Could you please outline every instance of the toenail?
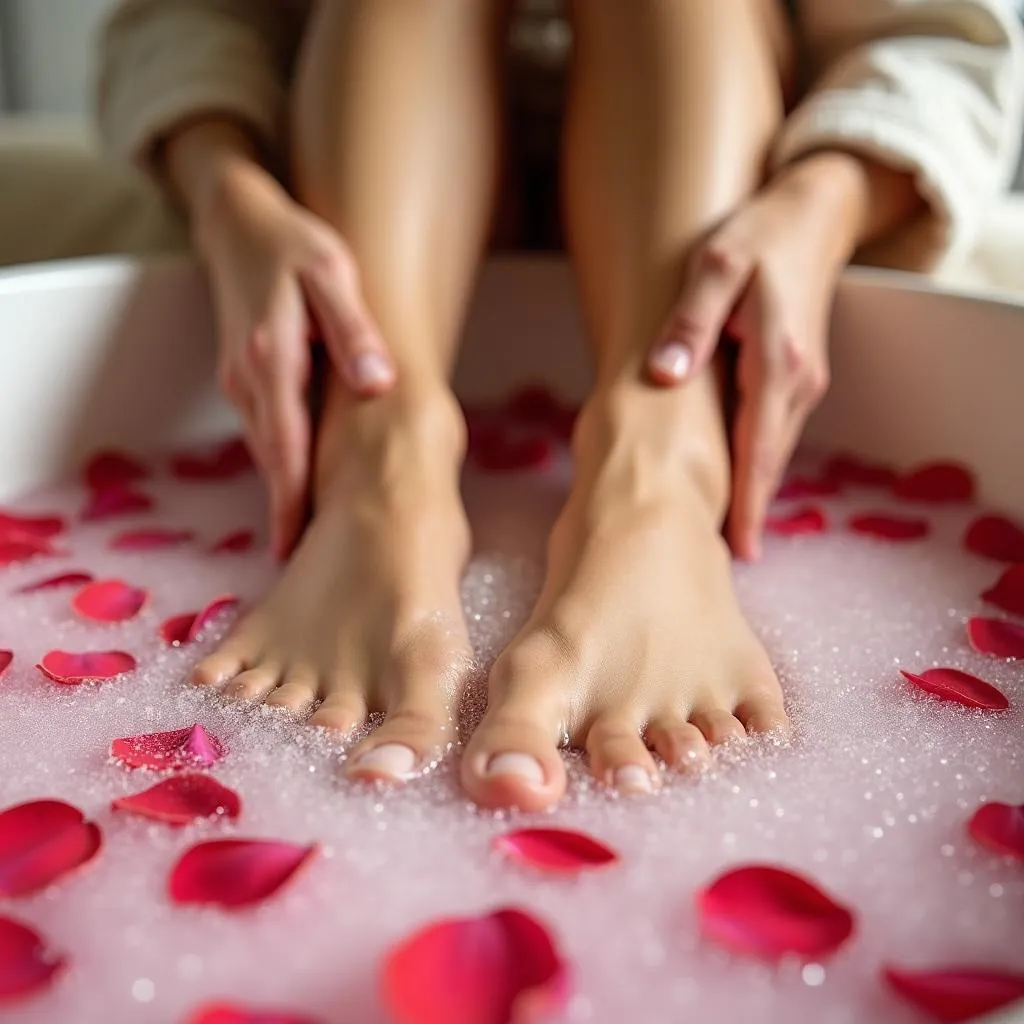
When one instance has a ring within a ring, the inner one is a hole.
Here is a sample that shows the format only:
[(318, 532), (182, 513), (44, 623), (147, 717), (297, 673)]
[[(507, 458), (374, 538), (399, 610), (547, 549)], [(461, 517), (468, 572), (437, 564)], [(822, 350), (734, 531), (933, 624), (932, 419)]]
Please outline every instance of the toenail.
[(526, 783), (539, 786), (543, 784), (545, 780), (544, 770), (539, 762), (531, 756), (519, 753), (503, 753), (493, 757), (488, 764), (486, 771), (487, 777), (506, 776), (515, 777)]
[(649, 771), (638, 765), (627, 765), (619, 768), (614, 772), (613, 779), (614, 786), (621, 790), (631, 792), (652, 792), (654, 787), (653, 781)]
[(404, 779), (414, 773), (418, 759), (416, 753), (409, 747), (402, 744), (390, 743), (375, 747), (359, 755), (354, 761), (352, 767), (361, 771), (369, 771), (399, 779)]

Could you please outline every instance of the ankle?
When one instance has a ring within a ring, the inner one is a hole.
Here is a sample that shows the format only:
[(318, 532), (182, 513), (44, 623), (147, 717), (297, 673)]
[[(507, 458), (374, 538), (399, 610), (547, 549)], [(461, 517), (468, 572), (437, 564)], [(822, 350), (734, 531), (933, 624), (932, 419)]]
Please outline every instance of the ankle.
[(699, 500), (708, 510), (717, 528), (724, 519), (729, 499), (729, 455), (720, 429), (699, 430), (682, 391), (657, 390), (641, 385), (620, 385), (595, 391), (583, 406), (574, 435), (573, 448), (578, 476), (597, 501), (649, 505), (682, 498)]

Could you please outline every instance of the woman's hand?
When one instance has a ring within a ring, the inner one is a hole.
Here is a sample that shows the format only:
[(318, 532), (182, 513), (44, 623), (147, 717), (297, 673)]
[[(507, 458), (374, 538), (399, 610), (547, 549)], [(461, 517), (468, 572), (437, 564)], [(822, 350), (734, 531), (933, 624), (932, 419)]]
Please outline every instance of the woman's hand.
[(723, 332), (739, 344), (737, 375), (739, 403), (732, 434), (733, 484), (727, 536), (738, 557), (758, 559), (767, 510), (807, 419), (829, 385), (828, 326), (836, 280), (859, 243), (886, 226), (871, 208), (877, 192), (895, 220), (917, 207), (916, 193), (904, 176), (840, 152), (816, 154), (784, 170), (710, 234), (694, 251), (680, 298), (648, 360), (648, 371), (656, 384), (677, 385), (699, 372), (711, 360)]
[[(218, 324), (220, 386), (243, 417), (247, 439), (270, 490), (273, 547), (279, 558), (290, 552), (301, 532), (306, 516), (311, 467), (311, 425), (307, 403), (312, 341), (323, 340), (335, 370), (356, 394), (366, 397), (389, 389), (396, 376), (391, 358), (362, 300), (356, 265), (343, 240), (333, 228), (297, 204), (248, 153), (238, 153), (239, 140), (227, 134), (238, 129), (203, 125), (199, 154), (195, 140), (177, 142), (178, 181), (193, 187), (186, 191), (196, 245), (209, 273)], [(213, 150), (220, 159), (207, 159)]]

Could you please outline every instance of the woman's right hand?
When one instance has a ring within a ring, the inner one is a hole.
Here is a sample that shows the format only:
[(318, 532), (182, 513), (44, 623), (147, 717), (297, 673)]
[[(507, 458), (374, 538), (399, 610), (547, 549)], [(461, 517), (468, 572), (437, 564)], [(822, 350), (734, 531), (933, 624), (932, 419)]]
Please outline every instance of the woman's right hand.
[(384, 392), (394, 384), (395, 372), (391, 357), (361, 297), (356, 263), (343, 240), (332, 227), (296, 203), (273, 177), (250, 158), (229, 157), (217, 162), (215, 174), (202, 192), (201, 212), (193, 205), (193, 236), (209, 273), (218, 325), (220, 387), (242, 416), (248, 441), (270, 490), (273, 549), (279, 558), (288, 554), (300, 536), (306, 517), (311, 471), (311, 425), (307, 401), (312, 341), (322, 339), (337, 373), (357, 396), (370, 396)]

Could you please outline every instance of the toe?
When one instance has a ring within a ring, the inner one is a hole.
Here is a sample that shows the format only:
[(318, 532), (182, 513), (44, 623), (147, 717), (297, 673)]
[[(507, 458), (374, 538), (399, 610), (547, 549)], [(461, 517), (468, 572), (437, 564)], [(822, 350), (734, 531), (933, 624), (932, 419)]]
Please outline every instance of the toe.
[(706, 767), (709, 761), (708, 745), (703, 733), (694, 725), (681, 716), (672, 713), (654, 718), (647, 729), (647, 738), (653, 748), (669, 767), (675, 769), (690, 769), (699, 771)]
[(353, 751), (347, 772), (350, 778), (359, 779), (401, 782), (412, 778), (437, 762), (445, 751), (454, 733), (451, 715), (441, 701), (437, 706), (428, 708), (398, 707), (373, 734)]
[(270, 693), (266, 700), (266, 704), (297, 712), (304, 711), (311, 707), (316, 699), (318, 691), (318, 683), (316, 674), (313, 670), (292, 669), (277, 688)]
[(775, 731), (788, 735), (791, 730), (791, 724), (784, 707), (781, 695), (775, 691), (764, 694), (757, 694), (742, 700), (736, 708), (735, 715), (743, 724), (749, 734)]
[(660, 782), (660, 773), (643, 741), (637, 724), (630, 716), (622, 714), (608, 714), (599, 717), (591, 727), (587, 736), (586, 747), (589, 756), (591, 772), (595, 778), (625, 793), (648, 793), (653, 791)]
[(252, 669), (243, 672), (235, 677), (225, 688), (223, 692), (225, 696), (235, 699), (245, 701), (259, 699), (264, 697), (277, 686), (281, 679), (281, 671), (279, 667), (271, 663), (264, 663)]
[(307, 725), (323, 727), (345, 733), (350, 733), (365, 722), (368, 711), (363, 688), (350, 684), (330, 691), (315, 712), (307, 721)]
[(729, 712), (721, 708), (697, 709), (691, 716), (690, 722), (703, 734), (709, 744), (719, 744), (731, 739), (741, 739), (746, 736), (746, 732), (741, 722)]
[(247, 661), (241, 650), (229, 648), (225, 646), (199, 662), (193, 669), (189, 677), (192, 683), (203, 686), (215, 686), (235, 677), (247, 667)]

